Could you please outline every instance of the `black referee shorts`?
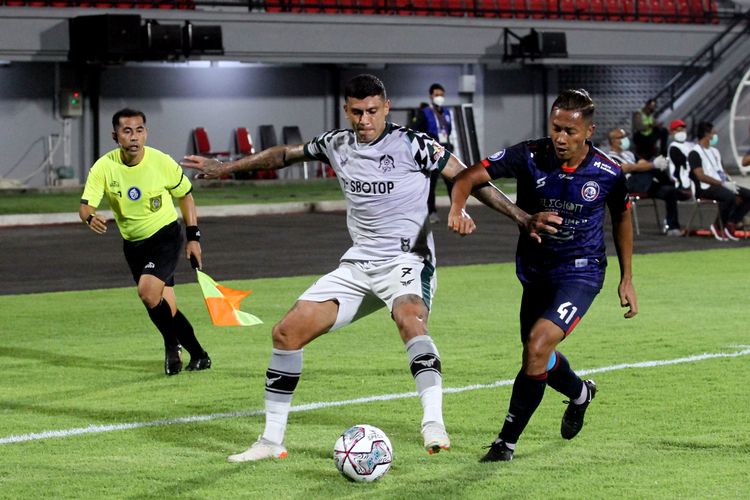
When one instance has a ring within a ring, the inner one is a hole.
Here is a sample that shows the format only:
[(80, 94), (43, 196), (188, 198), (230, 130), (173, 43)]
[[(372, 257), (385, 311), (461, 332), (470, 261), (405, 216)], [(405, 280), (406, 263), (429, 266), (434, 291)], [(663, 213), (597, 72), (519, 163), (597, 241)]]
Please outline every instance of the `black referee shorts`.
[(167, 286), (174, 286), (174, 275), (183, 241), (182, 231), (179, 222), (176, 221), (164, 227), (147, 239), (138, 241), (123, 240), (123, 251), (135, 282), (138, 283), (140, 278), (143, 274), (153, 275), (164, 281)]

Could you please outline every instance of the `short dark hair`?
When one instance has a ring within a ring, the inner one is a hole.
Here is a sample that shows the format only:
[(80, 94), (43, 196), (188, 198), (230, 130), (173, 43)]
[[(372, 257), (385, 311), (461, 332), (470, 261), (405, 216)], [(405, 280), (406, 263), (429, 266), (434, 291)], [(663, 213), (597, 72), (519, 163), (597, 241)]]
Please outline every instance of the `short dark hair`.
[(715, 128), (712, 122), (706, 121), (701, 121), (696, 128), (696, 135), (698, 139), (702, 139)]
[(146, 116), (142, 111), (129, 108), (123, 108), (115, 113), (112, 118), (113, 131), (116, 131), (118, 127), (120, 119), (124, 117), (126, 118), (139, 116), (143, 119), (143, 123), (146, 124)]
[(444, 87), (440, 84), (438, 83), (433, 83), (429, 88), (429, 92), (430, 96), (435, 90), (442, 90), (444, 93), (445, 91)]
[(385, 101), (387, 97), (385, 86), (381, 80), (375, 76), (370, 74), (361, 74), (354, 77), (348, 81), (344, 89), (344, 97), (347, 98), (364, 99), (371, 96), (380, 96)]
[(584, 89), (568, 89), (562, 92), (556, 99), (552, 105), (552, 109), (559, 109), (571, 111), (579, 111), (585, 119), (591, 121), (595, 111), (595, 105), (588, 92)]

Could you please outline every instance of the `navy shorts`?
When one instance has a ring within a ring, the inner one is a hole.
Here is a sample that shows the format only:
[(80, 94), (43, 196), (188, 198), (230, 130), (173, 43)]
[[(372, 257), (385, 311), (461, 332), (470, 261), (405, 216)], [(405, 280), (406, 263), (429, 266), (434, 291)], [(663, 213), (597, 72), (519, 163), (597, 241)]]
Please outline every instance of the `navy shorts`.
[(123, 245), (124, 254), (134, 279), (137, 284), (143, 274), (153, 275), (160, 279), (168, 286), (174, 286), (174, 275), (183, 241), (180, 223), (176, 221), (159, 230), (153, 235), (145, 240), (135, 241), (124, 240)]
[(524, 344), (529, 336), (532, 327), (538, 319), (543, 318), (551, 321), (560, 327), (566, 336), (571, 333), (580, 320), (586, 313), (601, 288), (578, 282), (563, 284), (548, 283), (540, 284), (523, 283), (523, 291), (520, 314), (521, 334), (521, 339)]

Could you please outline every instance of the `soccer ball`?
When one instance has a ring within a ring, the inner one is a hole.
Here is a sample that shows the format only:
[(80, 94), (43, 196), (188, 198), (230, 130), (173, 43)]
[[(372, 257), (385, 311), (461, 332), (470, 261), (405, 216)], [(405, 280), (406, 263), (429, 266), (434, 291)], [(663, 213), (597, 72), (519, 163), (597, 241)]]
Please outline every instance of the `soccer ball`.
[(348, 429), (339, 437), (334, 446), (333, 454), (336, 467), (348, 479), (359, 482), (372, 482), (383, 476), (390, 468), (393, 457), (392, 447), (389, 439), (383, 431), (376, 427), (364, 424), (358, 424)]

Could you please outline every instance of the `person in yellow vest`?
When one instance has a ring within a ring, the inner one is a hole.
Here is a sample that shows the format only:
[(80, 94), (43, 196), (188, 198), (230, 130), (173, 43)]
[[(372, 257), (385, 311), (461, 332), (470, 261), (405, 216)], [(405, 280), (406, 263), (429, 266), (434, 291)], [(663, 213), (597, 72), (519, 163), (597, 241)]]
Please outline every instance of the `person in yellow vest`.
[(634, 148), (634, 152), (637, 158), (652, 161), (657, 155), (667, 156), (667, 144), (669, 135), (667, 130), (660, 122), (656, 120), (654, 114), (656, 110), (657, 104), (655, 100), (649, 99), (642, 108), (633, 113), (632, 125)]
[(183, 345), (192, 356), (186, 369), (190, 371), (203, 370), (211, 367), (211, 359), (196, 338), (192, 325), (176, 305), (174, 289), (174, 274), (183, 240), (182, 231), (172, 198), (178, 200), (186, 230), (187, 242), (184, 255), (197, 267), (201, 267), (200, 232), (197, 225), (197, 212), (192, 193), (192, 184), (179, 165), (167, 154), (145, 145), (148, 135), (145, 113), (126, 108), (115, 113), (112, 120), (113, 128), (112, 137), (118, 146), (97, 160), (89, 172), (79, 207), (79, 217), (95, 233), (101, 235), (107, 232), (107, 219), (95, 211), (103, 197), (107, 198), (123, 241), (124, 255), (136, 283), (139, 296), (147, 310), (150, 318), (163, 337), (165, 349), (165, 374), (177, 375), (183, 368), (181, 353)]

